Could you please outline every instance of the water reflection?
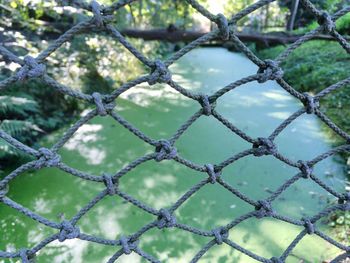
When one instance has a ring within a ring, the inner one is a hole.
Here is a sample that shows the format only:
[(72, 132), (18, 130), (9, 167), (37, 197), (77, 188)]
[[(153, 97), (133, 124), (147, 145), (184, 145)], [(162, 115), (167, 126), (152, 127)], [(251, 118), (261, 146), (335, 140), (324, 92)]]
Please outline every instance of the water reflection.
[[(60, 151), (63, 160), (67, 165), (86, 172), (99, 175), (103, 172), (114, 173), (132, 161), (155, 149), (129, 132), (110, 117), (97, 117), (79, 129)], [(103, 185), (81, 180), (54, 168), (46, 168), (38, 172), (23, 174), (10, 184), (10, 198), (57, 223), (73, 216), (103, 189)], [(287, 117), (301, 107), (300, 103), (293, 99), (273, 81), (262, 85), (255, 82), (234, 89), (218, 100), (217, 111), (252, 137), (267, 136)], [(117, 99), (117, 112), (153, 139), (169, 138), (200, 106), (197, 102), (190, 100), (168, 87), (157, 85), (150, 87), (144, 84), (130, 90)], [(120, 189), (156, 209), (170, 206), (191, 187), (207, 176), (189, 169), (173, 161), (149, 161), (137, 167), (120, 179)], [(242, 77), (256, 72), (257, 68), (241, 55), (230, 53), (223, 49), (199, 49), (191, 52), (171, 67), (175, 80), (186, 88), (211, 94), (226, 85)], [(211, 117), (201, 116), (175, 144), (180, 155), (197, 163), (217, 163), (252, 146)], [(204, 186), (175, 212), (178, 222), (207, 230), (227, 223), (253, 208), (216, 184)], [(248, 156), (225, 168), (222, 175), (225, 181), (255, 200), (265, 198), (286, 180), (296, 174), (297, 170), (269, 156), (259, 158)], [(120, 198), (108, 196), (101, 201), (77, 223), (82, 232), (110, 239), (133, 233), (156, 218)], [(230, 239), (248, 249), (267, 258), (281, 254), (301, 229), (295, 226), (272, 219), (250, 219), (241, 223), (230, 231)], [(144, 250), (160, 260), (168, 262), (188, 262), (210, 240), (178, 229), (153, 229), (141, 237), (140, 245)], [(331, 148), (324, 141), (319, 122), (312, 116), (302, 116), (279, 135), (276, 140), (280, 152), (295, 160), (312, 158)], [(0, 203), (0, 218), (1, 232), (0, 249), (10, 249), (32, 246), (55, 231), (36, 223)], [(297, 218), (315, 213), (326, 206), (331, 199), (327, 192), (311, 182), (305, 180), (298, 182), (286, 190), (273, 204), (279, 213)], [(63, 243), (54, 242), (41, 251), (37, 258), (38, 262), (98, 262), (105, 261), (117, 251), (118, 247), (110, 247), (79, 240), (69, 240)], [(297, 246), (288, 262), (298, 262), (303, 258), (315, 262), (331, 258), (338, 250), (313, 235)], [(212, 248), (203, 258), (203, 262), (255, 262), (227, 245)], [(315, 172), (320, 178), (336, 189), (342, 186), (342, 168), (330, 158), (316, 165)], [(136, 254), (120, 257), (120, 262), (144, 262)], [(51, 145), (63, 134), (59, 132), (47, 138), (46, 144)]]

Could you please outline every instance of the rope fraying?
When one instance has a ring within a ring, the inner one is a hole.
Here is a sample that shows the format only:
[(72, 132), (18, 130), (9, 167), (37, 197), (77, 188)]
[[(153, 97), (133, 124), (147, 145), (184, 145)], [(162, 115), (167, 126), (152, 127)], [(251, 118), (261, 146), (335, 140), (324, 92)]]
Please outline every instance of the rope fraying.
[(269, 80), (277, 80), (282, 78), (284, 73), (283, 71), (277, 62), (273, 60), (268, 59), (264, 61), (265, 63), (266, 64), (262, 67), (260, 67), (257, 73), (258, 75), (258, 81), (259, 83), (263, 83)]
[(222, 39), (223, 40), (228, 40), (230, 36), (230, 31), (229, 24), (226, 18), (223, 14), (219, 13), (216, 17), (216, 23), (218, 27), (220, 32), (220, 36)]
[(302, 218), (302, 220), (304, 224), (304, 226), (306, 230), (309, 235), (314, 234), (315, 230), (314, 224), (313, 224), (309, 218)]
[(175, 226), (176, 222), (176, 220), (175, 216), (170, 213), (169, 210), (165, 209), (160, 209), (158, 219), (159, 220), (157, 225), (159, 229), (161, 229), (165, 227), (171, 227)]
[(110, 175), (106, 173), (103, 173), (103, 177), (104, 183), (107, 189), (107, 193), (112, 196), (116, 194), (116, 186), (113, 179), (113, 176)]
[(277, 148), (276, 146), (271, 139), (267, 138), (259, 137), (253, 144), (253, 149), (255, 149), (253, 155), (257, 157), (265, 155), (273, 155), (277, 153)]
[(93, 0), (92, 0), (90, 6), (91, 4), (91, 9), (94, 16), (94, 18), (93, 18), (96, 25), (96, 26), (101, 27), (105, 26), (104, 25), (104, 22), (102, 14), (102, 7), (97, 1)]
[(38, 149), (39, 154), (39, 158), (36, 162), (35, 166), (33, 167), (36, 169), (40, 169), (44, 167), (55, 167), (59, 165), (61, 158), (59, 154), (55, 152), (54, 152), (49, 149), (43, 147)]
[(265, 200), (259, 200), (258, 203), (259, 204), (255, 207), (256, 211), (256, 217), (260, 219), (261, 218), (269, 216), (271, 216), (275, 213), (273, 209), (272, 208), (271, 203)]
[(153, 85), (157, 83), (167, 83), (171, 81), (171, 77), (172, 77), (171, 73), (165, 64), (161, 60), (157, 59), (156, 61), (155, 59), (152, 69), (152, 71), (149, 78), (148, 83), (149, 85)]
[(312, 166), (309, 165), (308, 162), (300, 160), (296, 163), (298, 163), (300, 171), (301, 171), (302, 175), (302, 177), (306, 179), (310, 178), (310, 177), (312, 174), (313, 170)]
[(26, 79), (27, 78), (35, 78), (43, 76), (46, 72), (46, 67), (44, 64), (40, 63), (38, 63), (36, 59), (31, 56), (27, 55), (29, 56), (24, 57), (24, 66), (21, 67), (17, 74), (18, 79), (22, 81)]
[(123, 253), (127, 255), (131, 254), (133, 250), (135, 250), (137, 246), (137, 242), (131, 242), (130, 238), (123, 236), (120, 239), (120, 245), (122, 246), (123, 252)]
[(177, 149), (168, 141), (163, 139), (158, 141), (158, 145), (156, 146), (156, 150), (155, 150), (157, 154), (155, 158), (155, 159), (157, 162), (161, 161), (165, 159), (170, 159), (168, 160), (175, 158), (177, 155)]
[(307, 93), (303, 93), (304, 99), (303, 97), (302, 101), (305, 107), (307, 114), (311, 114), (315, 113), (316, 110), (319, 106), (319, 101), (314, 97)]
[(318, 23), (322, 26), (323, 26), (324, 31), (327, 33), (332, 33), (336, 30), (336, 26), (335, 23), (332, 18), (329, 14), (330, 13), (323, 11), (325, 12), (322, 12), (318, 19)]
[(215, 229), (214, 230), (213, 228), (212, 233), (215, 238), (215, 240), (216, 244), (220, 245), (223, 244), (224, 240), (228, 238), (228, 231), (222, 227), (220, 227)]
[(209, 176), (209, 179), (210, 183), (215, 184), (217, 182), (217, 178), (219, 178), (220, 174), (221, 173), (216, 172), (214, 166), (215, 165), (210, 164), (206, 164), (205, 167), (207, 172)]
[(72, 239), (76, 238), (80, 235), (80, 231), (79, 227), (73, 225), (70, 221), (66, 220), (64, 220), (61, 224), (61, 226), (58, 239), (60, 242), (64, 242), (67, 239)]

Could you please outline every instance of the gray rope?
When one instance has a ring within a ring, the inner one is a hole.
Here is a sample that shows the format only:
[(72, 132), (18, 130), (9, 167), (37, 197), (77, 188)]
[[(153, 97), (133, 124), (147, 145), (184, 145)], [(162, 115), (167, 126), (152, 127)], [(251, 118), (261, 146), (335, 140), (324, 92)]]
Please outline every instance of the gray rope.
[(230, 30), (228, 22), (226, 18), (223, 14), (218, 14), (216, 18), (216, 22), (220, 31), (220, 35), (223, 40), (228, 40), (230, 35)]
[(101, 13), (102, 9), (101, 5), (96, 1), (94, 0), (92, 1), (91, 2), (91, 10), (94, 16), (94, 21), (95, 19), (96, 26), (101, 27), (103, 27), (104, 23), (104, 21)]
[(67, 239), (73, 239), (78, 237), (80, 233), (80, 232), (79, 228), (73, 225), (70, 221), (64, 220), (61, 225), (60, 231), (58, 239), (61, 242), (65, 241)]
[(152, 68), (152, 72), (148, 81), (149, 86), (150, 85), (153, 85), (157, 83), (167, 83), (171, 81), (171, 74), (166, 65), (160, 60), (156, 60), (153, 65)]
[(33, 78), (40, 77), (44, 75), (46, 71), (46, 66), (43, 64), (39, 64), (34, 58), (30, 56), (26, 56), (24, 59), (24, 61), (25, 65), (18, 71), (17, 75), (18, 79), (23, 81), (26, 78)]
[(277, 62), (272, 60), (265, 60), (265, 65), (259, 68), (257, 74), (259, 74), (258, 82), (261, 83), (263, 83), (269, 80), (274, 80), (281, 79), (283, 76), (283, 71), (279, 66)]
[(58, 166), (58, 165), (60, 162), (60, 156), (56, 153), (55, 153), (50, 150), (46, 148), (40, 148), (38, 151), (40, 155), (40, 156), (34, 167), (36, 169), (40, 169), (44, 167), (51, 167)]
[[(112, 25), (114, 12), (136, 0), (119, 0), (108, 6), (103, 6), (94, 0), (89, 3), (79, 0), (59, 1), (66, 5), (70, 5), (92, 12), (94, 17), (75, 25), (53, 42), (35, 58), (27, 55), (23, 60), (0, 44), (0, 53), (3, 58), (22, 66), (15, 74), (0, 82), (0, 91), (14, 83), (40, 77), (50, 87), (68, 96), (93, 104), (95, 108), (72, 125), (54, 145), (51, 149), (43, 148), (36, 150), (20, 142), (0, 129), (0, 137), (13, 147), (35, 159), (22, 165), (0, 180), (0, 202), (45, 226), (55, 229), (57, 233), (45, 238), (32, 248), (23, 248), (13, 252), (0, 251), (0, 258), (19, 258), (24, 262), (31, 262), (37, 253), (55, 240), (62, 242), (68, 239), (79, 239), (107, 246), (120, 246), (107, 262), (113, 262), (124, 254), (136, 253), (149, 262), (160, 262), (151, 255), (142, 250), (138, 244), (143, 235), (151, 229), (175, 228), (210, 239), (196, 254), (190, 262), (196, 262), (214, 246), (225, 244), (260, 262), (273, 263), (283, 263), (306, 234), (317, 235), (346, 253), (331, 262), (344, 258), (350, 254), (350, 247), (343, 245), (315, 228), (318, 221), (336, 211), (350, 211), (350, 192), (339, 193), (325, 183), (313, 173), (313, 167), (321, 161), (341, 152), (350, 152), (350, 135), (335, 124), (319, 109), (319, 99), (349, 84), (350, 77), (328, 87), (315, 96), (297, 91), (283, 79), (283, 71), (280, 65), (294, 50), (317, 34), (323, 32), (329, 34), (337, 40), (347, 53), (350, 53), (350, 45), (336, 30), (335, 21), (350, 11), (350, 7), (346, 7), (332, 15), (322, 10), (318, 10), (309, 0), (300, 0), (306, 9), (314, 15), (320, 26), (302, 36), (295, 42), (289, 46), (274, 60), (261, 60), (236, 36), (233, 28), (238, 20), (260, 8), (269, 4), (275, 0), (260, 0), (240, 11), (228, 19), (222, 14), (214, 15), (195, 0), (186, 0), (189, 4), (204, 16), (217, 25), (216, 29), (188, 44), (164, 61), (157, 59), (153, 61), (144, 56)], [(61, 84), (46, 74), (45, 59), (67, 42), (71, 41), (74, 36), (92, 28), (99, 30), (105, 30), (118, 41), (138, 59), (151, 70), (150, 74), (142, 76), (123, 84), (111, 93), (103, 95), (97, 92), (86, 94)], [(104, 116), (109, 115), (126, 129), (142, 140), (155, 148), (154, 152), (137, 158), (113, 174), (92, 175), (68, 166), (61, 161), (58, 151), (74, 134), (79, 128), (97, 115)], [(51, 221), (8, 198), (9, 183), (26, 171), (33, 169), (41, 169), (45, 167), (54, 167), (79, 178), (104, 185), (103, 190), (93, 198), (72, 218), (59, 223)], [(252, 138), (215, 110), (215, 105), (218, 99), (228, 92), (247, 83), (254, 82), (263, 83), (269, 80), (276, 81), (282, 88), (301, 102), (304, 107), (295, 112), (285, 120), (267, 137)], [(257, 73), (238, 80), (218, 90), (211, 96), (190, 91), (173, 80), (169, 66), (186, 54), (200, 45), (217, 37), (234, 42), (237, 48), (259, 67)], [(166, 83), (176, 91), (200, 104), (201, 108), (179, 127), (169, 139), (158, 140), (151, 138), (119, 115), (114, 100), (133, 87), (145, 82), (151, 85), (158, 83)], [(194, 185), (169, 207), (158, 210), (140, 201), (119, 189), (119, 179), (138, 166), (153, 160), (158, 161), (171, 160), (203, 174), (204, 179)], [(182, 157), (175, 147), (176, 142), (192, 124), (196, 122), (203, 115), (213, 117), (234, 133), (253, 146), (232, 156), (217, 164), (197, 164)], [(204, 230), (179, 222), (173, 213), (207, 184), (217, 184), (251, 206), (251, 210), (237, 218), (233, 218), (228, 224), (214, 229)], [(254, 200), (223, 180), (221, 174), (226, 167), (247, 156), (259, 157), (269, 155), (298, 170), (297, 174), (287, 180), (263, 200)], [(110, 239), (82, 233), (76, 223), (108, 195), (117, 196), (153, 216), (154, 220), (128, 236), (122, 236), (118, 239)], [(323, 153), (311, 160), (300, 160), (296, 162), (280, 153), (274, 141), (284, 129), (305, 113), (313, 114), (344, 139), (345, 144)], [(229, 240), (229, 230), (252, 217), (261, 218), (268, 217), (304, 228), (288, 246), (281, 256), (276, 255), (269, 259), (260, 256)], [(331, 205), (315, 215), (307, 218), (295, 219), (277, 213), (272, 206), (277, 197), (302, 178), (318, 185), (339, 200), (337, 204)]]

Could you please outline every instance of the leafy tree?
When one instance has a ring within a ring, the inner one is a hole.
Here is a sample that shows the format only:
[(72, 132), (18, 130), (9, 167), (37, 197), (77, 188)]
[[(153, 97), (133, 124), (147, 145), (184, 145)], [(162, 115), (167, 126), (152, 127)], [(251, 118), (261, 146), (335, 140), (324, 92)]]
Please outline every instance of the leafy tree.
[[(297, 28), (305, 26), (316, 20), (316, 19), (313, 14), (303, 8), (301, 3), (299, 3), (295, 19), (294, 28)], [(344, 6), (346, 2), (346, 0), (315, 0), (311, 2), (316, 6), (316, 8), (327, 11), (331, 13), (332, 13), (338, 10)], [(287, 8), (289, 14), (288, 18), (290, 18), (290, 14), (292, 14), (293, 8), (293, 2), (296, 0), (279, 0), (278, 3), (282, 8)]]

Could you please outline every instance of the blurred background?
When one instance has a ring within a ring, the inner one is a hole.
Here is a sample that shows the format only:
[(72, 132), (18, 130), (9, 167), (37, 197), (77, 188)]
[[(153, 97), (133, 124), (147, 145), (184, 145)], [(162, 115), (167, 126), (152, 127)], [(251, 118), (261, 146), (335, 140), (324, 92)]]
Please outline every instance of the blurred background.
[[(60, 83), (88, 94), (96, 91), (106, 94), (141, 75), (149, 73), (149, 68), (145, 66), (107, 32), (93, 30), (77, 35), (47, 58), (46, 62), (48, 74)], [(93, 106), (60, 93), (39, 79), (33, 79), (11, 85), (0, 91), (0, 128), (18, 140), (34, 148), (52, 146), (65, 131)], [(165, 59), (191, 41), (187, 38), (163, 42), (167, 35), (176, 32), (188, 32), (196, 36), (209, 32), (215, 25), (182, 0), (138, 0), (116, 11), (114, 25), (142, 54), (151, 59)], [(31, 55), (35, 57), (53, 41), (74, 25), (91, 18), (91, 14), (79, 8), (48, 0), (0, 0), (0, 43), (18, 56)], [(115, 173), (130, 162), (154, 149), (131, 134), (110, 117), (97, 117), (81, 127), (59, 152), (63, 162), (76, 169), (93, 174)], [(70, 218), (103, 189), (101, 185), (81, 180), (54, 168), (45, 168), (38, 171), (25, 172), (10, 183), (9, 198), (56, 222)], [(218, 100), (217, 110), (239, 128), (254, 138), (268, 136), (280, 123), (303, 106), (274, 82), (269, 81), (263, 84), (250, 83), (231, 91)], [(318, 27), (317, 19), (294, 0), (280, 0), (264, 6), (238, 21), (236, 30), (245, 44), (261, 59), (275, 58), (291, 44), (291, 39)], [(153, 86), (143, 83), (124, 93), (116, 99), (118, 113), (153, 139), (169, 138), (200, 106), (162, 83)], [(259, 69), (236, 49), (233, 43), (215, 40), (193, 50), (170, 67), (174, 80), (188, 90), (210, 94), (241, 78), (255, 73)], [(285, 80), (298, 91), (315, 93), (350, 76), (349, 56), (339, 43), (324, 35), (299, 46), (282, 64)], [(193, 185), (203, 179), (202, 175), (172, 161), (157, 162), (151, 161), (138, 167), (121, 179), (120, 186), (124, 191), (157, 209), (170, 206)], [(199, 164), (218, 163), (251, 146), (213, 118), (203, 116), (175, 143), (180, 155)], [(214, 229), (251, 210), (249, 206), (225, 190), (215, 185), (205, 187), (175, 212), (180, 222), (204, 229)], [(298, 171), (269, 156), (244, 158), (224, 169), (223, 176), (226, 181), (255, 200), (265, 197)], [(293, 160), (309, 160), (330, 149), (346, 142), (313, 115), (302, 115), (275, 140), (280, 151)], [(91, 210), (79, 223), (82, 232), (114, 239), (134, 232), (151, 220), (152, 216), (117, 197), (108, 197)], [(264, 257), (279, 256), (302, 229), (273, 219), (245, 221), (230, 231), (230, 237), (239, 244)], [(142, 240), (140, 246), (160, 260), (167, 262), (188, 262), (208, 240), (177, 229), (151, 230)], [(33, 246), (54, 232), (0, 203), (0, 251), (15, 251), (20, 248)], [(273, 206), (283, 214), (297, 218), (313, 215), (336, 201), (323, 189), (307, 180), (295, 184), (277, 199)], [(53, 242), (37, 255), (38, 262), (101, 262), (111, 257), (117, 249), (79, 240), (69, 240), (63, 243)], [(336, 191), (350, 191), (349, 176), (349, 153), (343, 153), (316, 164), (315, 173)], [(349, 85), (333, 92), (322, 99), (320, 108), (329, 118), (346, 132), (350, 132), (350, 98)], [(286, 262), (328, 262), (341, 251), (317, 237), (309, 236), (298, 245)], [(336, 212), (318, 223), (321, 229), (343, 244), (350, 245), (350, 212)], [(0, 179), (31, 158), (0, 139)], [(256, 1), (250, 0), (200, 0), (201, 4), (214, 14), (222, 13), (228, 18)], [(203, 257), (203, 262), (256, 262), (227, 246), (217, 246)], [(349, 4), (347, 0), (313, 0), (315, 6), (332, 14)], [(0, 56), (0, 81), (12, 75), (21, 66)], [(347, 38), (350, 33), (350, 13), (336, 20), (337, 31)], [(138, 255), (121, 256), (121, 262), (143, 262)], [(100, 0), (100, 4), (109, 5), (114, 1)]]

